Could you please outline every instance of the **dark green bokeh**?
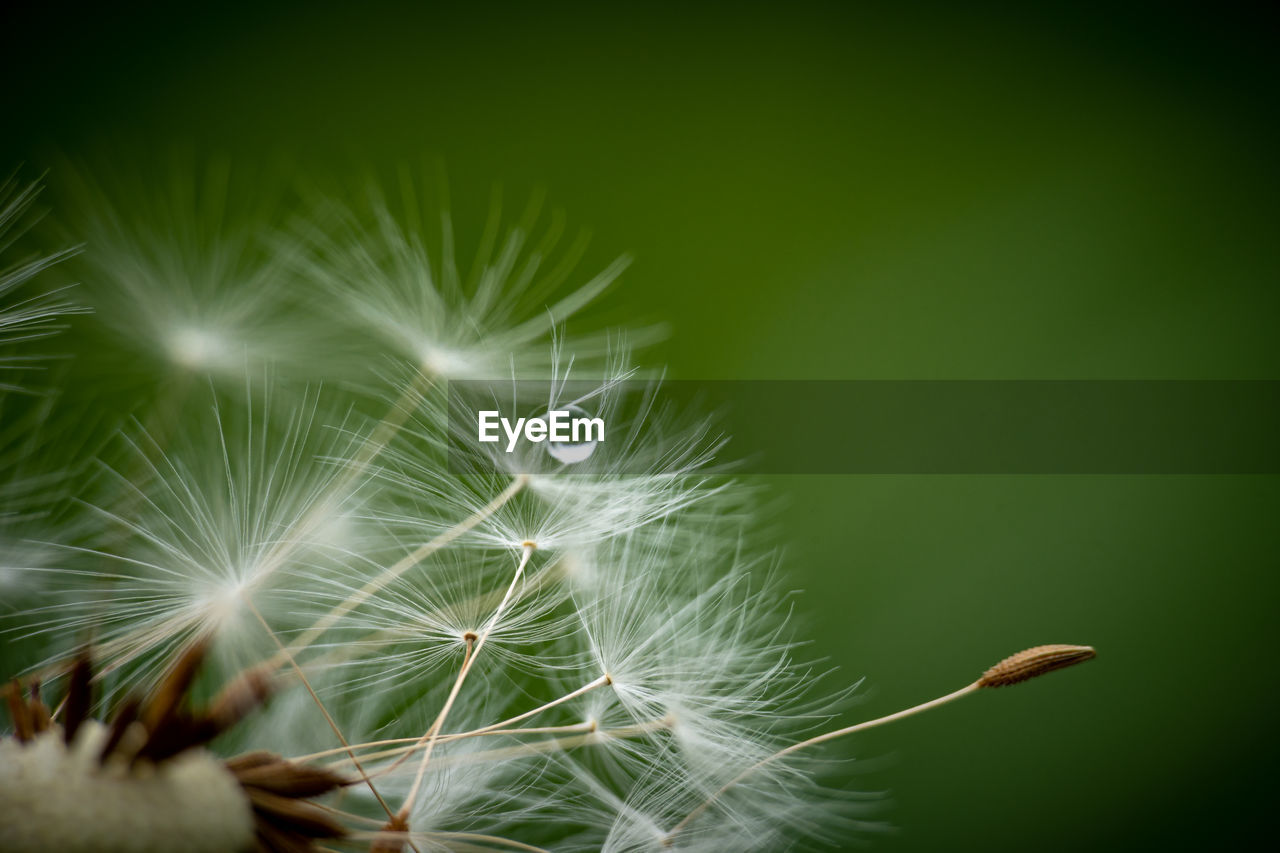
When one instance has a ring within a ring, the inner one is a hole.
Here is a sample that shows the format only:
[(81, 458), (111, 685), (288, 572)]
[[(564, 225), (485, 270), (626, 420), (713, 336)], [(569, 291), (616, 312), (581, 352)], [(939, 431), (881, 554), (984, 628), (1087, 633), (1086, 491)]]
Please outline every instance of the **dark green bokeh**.
[[(865, 8), (846, 5), (525, 8), (469, 7), (469, 12), (364, 4), (349, 10), (253, 5), (176, 19), (169, 10), (4, 13), (2, 162), (49, 166), (56, 155), (143, 160), (176, 146), (229, 155), (234, 163), (315, 177), (442, 159), (461, 215), (480, 216), (496, 179), (515, 206), (537, 185), (596, 235), (589, 262), (632, 250), (639, 260), (591, 320), (604, 323), (670, 322), (674, 337), (652, 354), (680, 378), (1278, 378), (1280, 275), (1274, 22), (1245, 8), (1187, 12), (1164, 5), (1096, 10), (905, 3)], [(872, 842), (878, 850), (1230, 847), (1266, 828), (1279, 749), (1273, 732), (1278, 481), (1273, 477), (874, 477), (769, 477), (786, 506), (778, 520), (817, 652), (869, 686), (857, 716), (876, 716), (962, 685), (1000, 656), (1038, 642), (1089, 642), (1101, 649), (1098, 662), (1000, 695), (987, 695), (864, 737), (847, 784), (894, 794), (883, 816), (899, 829)]]

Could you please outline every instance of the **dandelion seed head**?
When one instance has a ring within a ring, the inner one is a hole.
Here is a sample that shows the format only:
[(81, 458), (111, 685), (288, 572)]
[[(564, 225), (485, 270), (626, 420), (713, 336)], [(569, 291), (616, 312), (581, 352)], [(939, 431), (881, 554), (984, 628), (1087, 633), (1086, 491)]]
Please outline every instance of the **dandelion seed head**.
[[(176, 654), (208, 644), (213, 677), (262, 672), (279, 690), (250, 726), (224, 734), (217, 748), (291, 750), (356, 782), (342, 801), (357, 823), (403, 814), (420, 849), (515, 845), (530, 828), (554, 850), (779, 850), (813, 824), (831, 825), (802, 759), (767, 762), (680, 832), (689, 814), (830, 711), (809, 693), (817, 678), (797, 659), (782, 593), (768, 581), (775, 566), (746, 540), (755, 512), (751, 493), (716, 466), (724, 441), (708, 420), (665, 403), (660, 382), (641, 381), (626, 349), (611, 334), (568, 338), (563, 324), (616, 281), (624, 260), (569, 288), (582, 243), (560, 246), (562, 219), (541, 220), (537, 202), (509, 224), (497, 204), (469, 268), (459, 264), (450, 215), (422, 216), (408, 180), (399, 205), (376, 193), (364, 208), (327, 202), (306, 208), (283, 230), (254, 206), (231, 215), (227, 175), (218, 169), (125, 204), (89, 187), (94, 300), (120, 351), (141, 350), (155, 359), (153, 374), (183, 376), (183, 392), (145, 410), (75, 493), (93, 535), (59, 525), (44, 554), (16, 557), (16, 579), (39, 579), (56, 592), (18, 615), (25, 638), (49, 640), (51, 667), (78, 636), (91, 636), (107, 700), (154, 682)], [(452, 455), (446, 379), (506, 377), (492, 392), (502, 411), (568, 411), (599, 416), (611, 426), (606, 439)], [(25, 540), (26, 523), (9, 525), (0, 487), (0, 542)], [(298, 386), (307, 371), (350, 381)], [(534, 381), (536, 400), (504, 388)]]
[(120, 766), (99, 767), (98, 755), (108, 737), (108, 727), (88, 720), (71, 746), (64, 745), (61, 731), (53, 728), (26, 744), (13, 739), (0, 739), (0, 762), (6, 769), (0, 776), (0, 826), (5, 827), (5, 849), (20, 853), (53, 850), (80, 853), (109, 849), (129, 853), (157, 853), (170, 850), (176, 838), (192, 853), (215, 853), (248, 848), (253, 840), (253, 818), (248, 800), (221, 761), (199, 749), (155, 767), (132, 769)]

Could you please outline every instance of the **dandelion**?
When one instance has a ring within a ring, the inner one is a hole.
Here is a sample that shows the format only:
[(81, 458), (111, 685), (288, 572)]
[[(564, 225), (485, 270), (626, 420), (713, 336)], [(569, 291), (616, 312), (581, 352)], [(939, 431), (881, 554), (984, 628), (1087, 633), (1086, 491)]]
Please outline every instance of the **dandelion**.
[[(497, 204), (470, 268), (458, 262), (448, 208), (430, 235), (411, 181), (399, 206), (374, 193), (366, 212), (322, 201), (285, 225), (241, 208), (225, 172), (214, 169), (134, 211), (85, 193), (96, 324), (116, 331), (116, 355), (142, 351), (153, 394), (108, 396), (130, 415), (116, 442), (58, 441), (70, 456), (54, 465), (35, 452), (48, 422), (98, 435), (101, 423), (75, 417), (60, 394), (0, 432), (0, 458), (29, 464), (0, 495), (0, 537), (27, 544), (0, 582), (28, 591), (3, 630), (37, 652), (6, 693), (13, 734), (0, 740), (0, 837), (8, 850), (320, 851), (770, 851), (867, 827), (864, 801), (823, 787), (824, 745), (994, 686), (1007, 686), (1093, 657), (1088, 646), (1039, 646), (1000, 662), (968, 687), (886, 718), (835, 728), (850, 692), (801, 652), (776, 556), (759, 545), (756, 490), (726, 475), (725, 440), (705, 417), (666, 404), (660, 380), (638, 371), (617, 336), (565, 337), (563, 324), (614, 282), (621, 262), (565, 293), (580, 243), (558, 255), (561, 219), (535, 233), (540, 198), (505, 233)], [(478, 390), (499, 408), (535, 414), (568, 409), (608, 420), (608, 438), (506, 451), (459, 441), (460, 380), (479, 378)], [(305, 311), (305, 333), (289, 332), (287, 319)], [(355, 331), (372, 346), (316, 343), (349, 340)]]

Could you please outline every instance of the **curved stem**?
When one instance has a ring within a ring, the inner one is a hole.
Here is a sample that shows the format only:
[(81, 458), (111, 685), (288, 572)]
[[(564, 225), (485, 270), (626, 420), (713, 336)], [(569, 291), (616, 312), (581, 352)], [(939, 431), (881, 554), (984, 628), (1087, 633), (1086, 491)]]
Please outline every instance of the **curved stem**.
[(514, 574), (503, 598), (494, 612), (476, 637), (473, 651), (469, 642), (467, 655), (442, 709), (436, 720), (432, 725), (427, 736), (427, 744), (412, 786), (398, 815), (402, 820), (407, 818), (418, 793), (440, 732), (475, 660), (514, 596), (535, 547), (532, 543), (526, 543)]
[(683, 829), (704, 812), (725, 793), (744, 779), (758, 770), (799, 750), (861, 731), (899, 720), (951, 702), (978, 690), (981, 682), (975, 682), (961, 689), (913, 707), (882, 717), (844, 728), (824, 733), (789, 746), (752, 765), (737, 775), (704, 801), (671, 829), (663, 838), (663, 844), (668, 847)]
[[(507, 735), (511, 736), (541, 734), (556, 734), (588, 731), (592, 730), (594, 724), (589, 722), (555, 726), (548, 726), (485, 731), (478, 730), (469, 732), (441, 735), (438, 740), (441, 744), (476, 737), (495, 735)], [(422, 738), (418, 736), (364, 742), (350, 745), (350, 749), (362, 750), (380, 747), (397, 747), (376, 752), (363, 753), (361, 757), (365, 760), (386, 758), (412, 751), (420, 746)], [(298, 763), (304, 763), (348, 752), (348, 747), (337, 747), (301, 756), (292, 757), (288, 760)]]
[(578, 697), (598, 688), (612, 683), (611, 677), (606, 674), (601, 676), (593, 681), (541, 706), (499, 722), (463, 733), (459, 733), (448, 737), (467, 737), (491, 733), (523, 720)]
[[(472, 753), (462, 757), (447, 757), (437, 760), (446, 767), (463, 763), (507, 760), (550, 752), (556, 752), (613, 739), (619, 739), (640, 737), (671, 727), (670, 718), (665, 717), (612, 729), (602, 729), (590, 728), (579, 734), (544, 739)], [(388, 768), (374, 771), (371, 775), (376, 778), (387, 772)]]

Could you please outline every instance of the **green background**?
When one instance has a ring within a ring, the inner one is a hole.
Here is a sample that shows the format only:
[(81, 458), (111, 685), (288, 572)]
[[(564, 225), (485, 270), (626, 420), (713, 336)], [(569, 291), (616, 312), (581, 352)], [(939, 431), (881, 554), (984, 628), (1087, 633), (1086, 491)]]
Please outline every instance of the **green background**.
[[(140, 164), (178, 146), (293, 179), (386, 169), (421, 159), (445, 163), (462, 234), (474, 234), (496, 180), (514, 208), (537, 186), (595, 234), (585, 269), (629, 250), (638, 261), (581, 327), (667, 321), (672, 337), (647, 355), (681, 378), (1280, 378), (1276, 24), (1248, 5), (1208, 7), (950, 4), (620, 5), (437, 8), (364, 3), (355, 8), (261, 4), (197, 11), (46, 8), (3, 13), (0, 162), (46, 167), (64, 155)], [(1276, 478), (1161, 476), (769, 477), (781, 505), (775, 522), (814, 648), (848, 679), (866, 676), (862, 702), (846, 721), (879, 715), (962, 685), (1002, 655), (1039, 642), (1091, 642), (1101, 653), (1091, 665), (866, 735), (845, 780), (850, 788), (892, 792), (880, 816), (896, 828), (868, 840), (876, 850), (1230, 848), (1269, 828), (1277, 760)]]

